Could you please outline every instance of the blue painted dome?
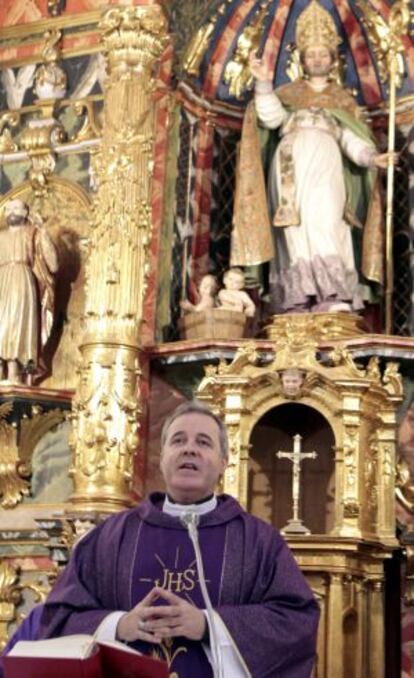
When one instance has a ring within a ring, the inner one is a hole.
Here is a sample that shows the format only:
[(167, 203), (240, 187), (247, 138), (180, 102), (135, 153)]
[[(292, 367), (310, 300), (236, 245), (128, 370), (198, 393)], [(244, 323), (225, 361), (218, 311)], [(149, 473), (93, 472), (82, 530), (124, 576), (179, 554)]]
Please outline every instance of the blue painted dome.
[[(185, 71), (183, 80), (200, 96), (212, 102), (225, 104), (237, 109), (243, 109), (251, 95), (251, 87), (242, 87), (235, 93), (234, 80), (228, 74), (243, 70), (243, 46), (251, 39), (259, 56), (264, 55), (273, 74), (274, 85), (278, 86), (290, 81), (287, 73), (295, 40), (295, 27), (299, 15), (309, 4), (309, 0), (218, 0), (211, 6), (198, 35), (198, 59)], [(386, 30), (392, 3), (378, 0), (319, 0), (320, 4), (329, 12), (335, 24), (340, 41), (339, 50), (343, 71), (343, 84), (354, 91), (360, 104), (374, 108), (387, 98), (387, 84), (382, 80), (373, 38), (364, 15), (363, 8), (370, 10), (378, 23)], [(403, 97), (414, 93), (414, 44), (411, 25), (407, 35), (403, 38), (404, 51), (401, 57), (404, 73), (397, 95)]]

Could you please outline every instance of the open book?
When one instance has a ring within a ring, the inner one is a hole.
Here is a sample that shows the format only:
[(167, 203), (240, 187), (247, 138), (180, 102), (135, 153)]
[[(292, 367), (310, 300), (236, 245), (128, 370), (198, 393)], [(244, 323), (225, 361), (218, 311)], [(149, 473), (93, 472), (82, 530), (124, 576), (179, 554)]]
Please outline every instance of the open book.
[(169, 674), (167, 663), (140, 654), (122, 643), (116, 641), (110, 642), (96, 642), (92, 636), (84, 635), (74, 635), (38, 641), (19, 641), (3, 659), (5, 678), (168, 678)]

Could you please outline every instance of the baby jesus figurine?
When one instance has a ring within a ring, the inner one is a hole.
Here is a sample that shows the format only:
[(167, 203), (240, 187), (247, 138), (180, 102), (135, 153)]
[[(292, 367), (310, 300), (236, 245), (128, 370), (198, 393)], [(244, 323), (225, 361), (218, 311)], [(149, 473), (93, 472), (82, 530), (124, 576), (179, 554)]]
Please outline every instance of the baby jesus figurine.
[(197, 312), (207, 310), (215, 307), (216, 303), (215, 304), (216, 298), (215, 297), (218, 287), (216, 279), (213, 275), (207, 274), (201, 280), (198, 291), (199, 293), (199, 300), (197, 304), (193, 304), (187, 300), (183, 300), (180, 305), (185, 312)]
[(253, 317), (255, 313), (256, 309), (255, 305), (248, 294), (244, 290), (245, 278), (243, 270), (239, 268), (231, 268), (224, 274), (223, 279), (224, 288), (220, 290), (218, 296), (220, 308), (243, 313), (248, 317)]

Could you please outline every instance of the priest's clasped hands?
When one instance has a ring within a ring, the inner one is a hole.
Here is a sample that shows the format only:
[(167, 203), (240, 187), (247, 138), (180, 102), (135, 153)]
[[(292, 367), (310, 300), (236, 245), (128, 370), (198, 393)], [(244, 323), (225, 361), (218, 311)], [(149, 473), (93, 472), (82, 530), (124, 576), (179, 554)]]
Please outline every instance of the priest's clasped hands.
[[(139, 603), (129, 612), (124, 614), (118, 622), (117, 631), (117, 638), (122, 641), (131, 642), (139, 640), (151, 643), (160, 643), (166, 638), (181, 636), (193, 640), (199, 640), (203, 637), (207, 623), (204, 613), (194, 605), (165, 589), (158, 587), (154, 587), (143, 600)], [(156, 601), (162, 599), (167, 604), (153, 605)]]

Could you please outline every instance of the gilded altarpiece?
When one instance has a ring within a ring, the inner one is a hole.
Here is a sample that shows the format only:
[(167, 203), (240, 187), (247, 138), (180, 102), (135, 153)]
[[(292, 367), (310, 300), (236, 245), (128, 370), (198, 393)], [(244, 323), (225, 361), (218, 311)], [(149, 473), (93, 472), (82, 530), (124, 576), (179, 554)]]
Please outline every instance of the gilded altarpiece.
[[(276, 457), (279, 450), (292, 450), (292, 436), (300, 433), (304, 452), (315, 450), (318, 458), (303, 463), (300, 514), (312, 534), (287, 538), (320, 603), (322, 611), (315, 676), (334, 678), (384, 677), (384, 565), (398, 546), (395, 536), (395, 484), (397, 411), (402, 399), (402, 384), (395, 358), (403, 356), (410, 382), (411, 340), (365, 335), (354, 318), (330, 318), (327, 325), (309, 316), (275, 323), (267, 339), (184, 342), (159, 344), (161, 336), (176, 339), (180, 299), (194, 289), (209, 265), (219, 275), (227, 268), (237, 144), (250, 81), (246, 69), (246, 47), (265, 47), (277, 80), (286, 80), (286, 58), (276, 59), (282, 42), (288, 42), (296, 14), (282, 35), (292, 3), (224, 1), (218, 2), (136, 2), (8, 0), (0, 8), (0, 167), (1, 191), (0, 212), (10, 198), (22, 198), (39, 218), (57, 247), (59, 260), (54, 326), (41, 373), (31, 374), (32, 384), (0, 385), (0, 641), (2, 645), (33, 604), (43, 600), (77, 537), (109, 512), (131, 505), (147, 490), (159, 488), (159, 437), (161, 420), (182, 400), (195, 394), (223, 416), (230, 434), (231, 458), (222, 486), (254, 513), (281, 528), (291, 516), (291, 464)], [(384, 134), (384, 111), (378, 106), (384, 90), (372, 52), (360, 49), (365, 34), (347, 3), (338, 3), (340, 19), (350, 31), (348, 73), (361, 102), (372, 110), (380, 134)], [(397, 495), (412, 519), (413, 510), (412, 472), (402, 458), (399, 465)], [(405, 150), (413, 115), (406, 82), (398, 117)], [(288, 395), (283, 374), (292, 369), (300, 371), (301, 383), (296, 393)], [(412, 605), (413, 560), (409, 561), (406, 603)], [(397, 326), (407, 335), (407, 310)], [(382, 28), (388, 10), (379, 3)], [(412, 46), (406, 40), (407, 56), (413, 56)], [(181, 374), (174, 385), (174, 369)]]

